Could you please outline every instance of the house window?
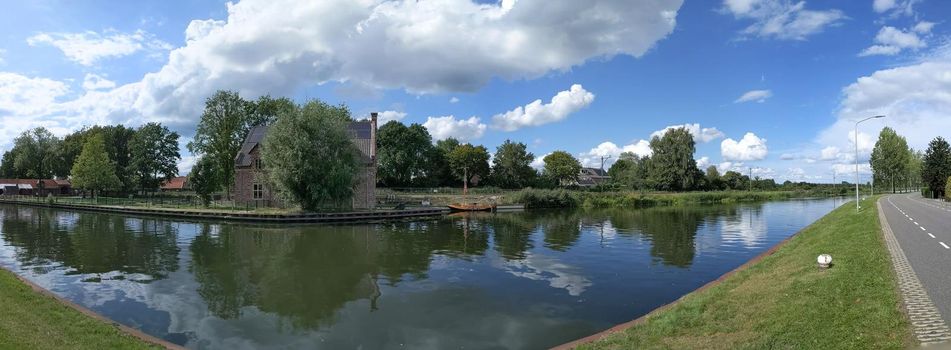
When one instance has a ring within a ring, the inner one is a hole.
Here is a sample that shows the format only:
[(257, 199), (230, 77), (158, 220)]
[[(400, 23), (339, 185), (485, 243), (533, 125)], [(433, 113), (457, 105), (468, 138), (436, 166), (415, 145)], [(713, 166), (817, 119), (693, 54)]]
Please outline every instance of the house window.
[(259, 184), (255, 183), (254, 185), (253, 183), (252, 199), (255, 200), (263, 200), (264, 188), (263, 184)]
[(255, 160), (255, 168), (258, 169), (263, 169), (264, 165), (263, 164), (263, 160), (259, 158), (258, 158), (256, 159)]

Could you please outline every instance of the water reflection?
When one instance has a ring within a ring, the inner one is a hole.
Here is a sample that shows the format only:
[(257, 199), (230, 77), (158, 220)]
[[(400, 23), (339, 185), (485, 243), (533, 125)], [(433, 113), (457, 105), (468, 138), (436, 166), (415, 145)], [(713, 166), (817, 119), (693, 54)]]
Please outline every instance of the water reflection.
[(833, 209), (826, 201), (792, 201), (761, 204), (632, 210), (542, 211), (508, 214), (469, 214), (434, 220), (366, 225), (328, 226), (264, 226), (185, 222), (0, 205), (0, 264), (60, 294), (127, 325), (192, 348), (386, 348), (412, 345), (416, 348), (535, 348), (551, 346), (639, 316), (719, 276)]

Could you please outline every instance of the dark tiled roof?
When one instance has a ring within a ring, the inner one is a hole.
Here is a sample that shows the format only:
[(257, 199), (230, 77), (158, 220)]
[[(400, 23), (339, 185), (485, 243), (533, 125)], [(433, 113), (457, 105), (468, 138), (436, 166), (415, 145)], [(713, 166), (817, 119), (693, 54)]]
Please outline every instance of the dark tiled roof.
[(370, 139), (371, 137), (372, 123), (368, 120), (364, 120), (362, 121), (350, 122), (347, 127), (348, 132), (350, 133), (352, 138), (359, 139)]
[(598, 176), (608, 176), (607, 172), (601, 169), (597, 168), (583, 168), (582, 171), (587, 174), (589, 175)]
[[(249, 133), (235, 158), (235, 166), (242, 167), (251, 166), (252, 159), (248, 155), (251, 151), (263, 141), (268, 129), (267, 125), (260, 125), (254, 127)], [(372, 122), (368, 120), (350, 122), (347, 126), (347, 130), (352, 139), (363, 139), (367, 140), (371, 139), (372, 131)], [(364, 154), (365, 158), (369, 156)]]

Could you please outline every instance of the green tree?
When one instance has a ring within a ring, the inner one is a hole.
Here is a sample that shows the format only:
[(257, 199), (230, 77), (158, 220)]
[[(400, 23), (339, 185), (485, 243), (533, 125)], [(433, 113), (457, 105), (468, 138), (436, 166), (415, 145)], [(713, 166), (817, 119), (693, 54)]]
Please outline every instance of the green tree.
[(230, 197), (231, 190), (234, 182), (234, 158), (237, 154), (250, 129), (268, 120), (260, 115), (250, 113), (249, 103), (240, 97), (237, 92), (220, 90), (206, 100), (204, 110), (192, 141), (187, 146), (192, 153), (208, 157), (213, 166), (211, 170), (215, 179), (214, 183), (225, 188)]
[(10, 155), (7, 161), (11, 165), (7, 165), (8, 170), (12, 171), (8, 176), (18, 178), (35, 178), (42, 179), (54, 177), (56, 168), (60, 163), (56, 157), (56, 151), (61, 140), (44, 128), (38, 127), (24, 132), (15, 139), (13, 148), (8, 152)]
[(296, 104), (287, 97), (273, 98), (269, 95), (265, 95), (252, 102), (246, 102), (245, 105), (248, 120), (247, 124), (251, 126), (260, 125), (269, 125), (273, 123), (280, 114), (289, 112), (296, 108)]
[(432, 138), (425, 127), (415, 123), (408, 127), (398, 121), (390, 121), (379, 128), (377, 135), (378, 168), (377, 172), (378, 180), (381, 185), (390, 187), (411, 186), (422, 184), (432, 171), (430, 164), (430, 158), (433, 154)]
[(906, 139), (898, 134), (891, 128), (885, 127), (881, 132), (872, 152), (870, 160), (870, 164), (875, 178), (880, 181), (884, 180), (891, 186), (893, 194), (896, 189), (896, 184), (901, 182), (906, 174), (910, 156)]
[(115, 189), (121, 186), (121, 182), (115, 173), (115, 167), (113, 163), (109, 158), (101, 135), (95, 135), (87, 140), (80, 154), (72, 168), (72, 184), (74, 187), (91, 190), (94, 196), (100, 191), (108, 189)]
[(944, 192), (947, 179), (951, 174), (951, 148), (948, 143), (940, 135), (930, 142), (923, 159), (922, 168), (922, 181), (933, 191), (935, 198), (941, 198), (946, 195)]
[(203, 206), (207, 207), (211, 201), (211, 195), (221, 186), (215, 182), (216, 178), (214, 172), (214, 162), (209, 158), (201, 156), (192, 168), (188, 176), (188, 180)]
[(147, 123), (136, 130), (135, 134), (130, 144), (131, 159), (130, 166), (130, 172), (138, 184), (139, 189), (152, 191), (157, 189), (163, 181), (167, 181), (176, 176), (178, 172), (177, 163), (180, 159), (178, 139), (179, 135), (158, 123)]
[(64, 166), (57, 171), (57, 176), (68, 176), (76, 160), (80, 154), (87, 140), (91, 137), (97, 135), (101, 136), (105, 145), (106, 152), (113, 163), (115, 173), (122, 183), (116, 190), (128, 191), (135, 187), (136, 183), (130, 171), (131, 153), (129, 146), (135, 133), (134, 129), (125, 127), (121, 125), (107, 126), (97, 126), (89, 128), (84, 128), (66, 136), (57, 151), (57, 160)]
[(724, 186), (728, 189), (734, 190), (745, 189), (749, 187), (749, 182), (750, 180), (748, 176), (740, 174), (739, 172), (733, 171), (732, 170), (726, 172), (722, 177), (722, 182)]
[(489, 175), (490, 169), (488, 161), (490, 155), (484, 146), (474, 146), (468, 143), (457, 146), (448, 154), (447, 159), (451, 172), (455, 177), (455, 179), (463, 179), (464, 183), (468, 185), (475, 176), (479, 176), (480, 179), (485, 179)]
[(0, 177), (5, 178), (16, 178), (16, 172), (14, 166), (14, 161), (16, 157), (15, 150), (10, 150), (3, 153), (2, 159), (0, 159)]
[(544, 164), (544, 175), (557, 181), (562, 186), (566, 186), (574, 183), (577, 179), (582, 167), (579, 161), (569, 153), (564, 151), (555, 151), (543, 158)]
[(923, 153), (919, 151), (909, 148), (908, 152), (909, 154), (907, 167), (906, 165), (907, 174), (905, 178), (907, 183), (907, 188), (914, 188), (917, 190), (921, 183), (922, 175), (921, 175), (923, 159)]
[(318, 100), (314, 100), (301, 107), (281, 114), (269, 129), (263, 144), (262, 155), (270, 181), (281, 195), (298, 204), (305, 210), (315, 210), (323, 206), (331, 205), (342, 208), (344, 201), (351, 198), (358, 164), (359, 151), (350, 139), (346, 125), (351, 121), (350, 110), (345, 106), (332, 106)]
[(694, 158), (695, 142), (691, 133), (685, 128), (669, 129), (662, 137), (654, 137), (650, 142), (650, 147), (653, 152), (650, 165), (650, 178), (658, 190), (673, 191), (684, 191), (694, 189), (701, 174)]
[(708, 189), (713, 190), (721, 190), (723, 185), (722, 182), (723, 182), (716, 166), (711, 165), (707, 168), (705, 176), (706, 178), (706, 182)]
[(535, 158), (534, 154), (527, 151), (527, 146), (523, 143), (507, 140), (498, 147), (492, 162), (491, 176), (495, 185), (504, 188), (522, 188), (530, 185), (533, 181), (537, 173), (531, 166)]
[(614, 183), (619, 184), (623, 187), (634, 189), (646, 189), (649, 187), (647, 182), (649, 157), (641, 157), (631, 152), (625, 152), (620, 155), (618, 160), (609, 168), (608, 173)]

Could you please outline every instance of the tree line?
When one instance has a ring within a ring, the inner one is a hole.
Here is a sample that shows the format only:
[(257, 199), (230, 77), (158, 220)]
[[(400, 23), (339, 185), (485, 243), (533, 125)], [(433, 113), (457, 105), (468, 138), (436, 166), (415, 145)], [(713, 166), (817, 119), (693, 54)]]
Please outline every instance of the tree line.
[(94, 191), (111, 190), (121, 192), (144, 191), (154, 191), (164, 182), (177, 175), (177, 164), (181, 157), (178, 150), (179, 135), (158, 123), (148, 123), (134, 129), (120, 125), (87, 127), (59, 138), (43, 127), (35, 128), (24, 132), (15, 139), (12, 148), (4, 153), (0, 162), (0, 178), (33, 178), (37, 179), (70, 178), (74, 187)]

